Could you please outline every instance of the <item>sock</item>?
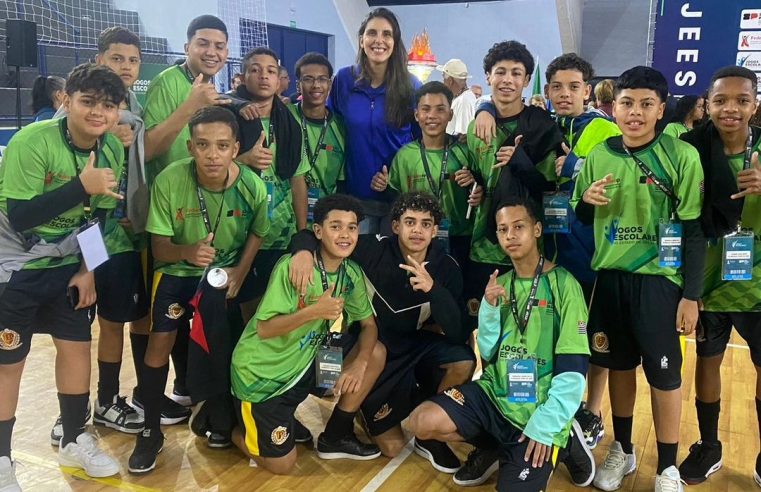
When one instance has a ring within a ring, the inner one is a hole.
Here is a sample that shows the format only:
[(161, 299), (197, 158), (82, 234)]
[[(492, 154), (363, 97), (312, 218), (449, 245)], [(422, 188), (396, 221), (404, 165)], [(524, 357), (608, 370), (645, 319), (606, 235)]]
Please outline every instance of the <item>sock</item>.
[(13, 427), (16, 421), (15, 416), (9, 420), (0, 421), (0, 456), (6, 456), (11, 458), (11, 439)]
[(356, 412), (346, 412), (336, 407), (335, 407), (333, 412), (326, 425), (325, 430), (325, 435), (333, 440), (337, 440), (353, 434), (353, 423)]
[(176, 340), (171, 353), (171, 357), (176, 377), (174, 381), (174, 386), (184, 394), (187, 394), (186, 386), (186, 382), (188, 358), (188, 353), (189, 331), (187, 328), (180, 328), (177, 333)]
[(99, 375), (98, 388), (98, 401), (101, 406), (111, 403), (119, 391), (119, 376), (121, 365), (121, 361), (117, 362), (106, 362), (98, 360)]
[(759, 432), (761, 432), (761, 400), (757, 399), (756, 397), (755, 402), (758, 424), (759, 428)]
[(678, 443), (667, 443), (657, 442), (658, 461), (657, 470), (657, 474), (661, 474), (665, 469), (676, 465), (676, 460), (678, 447)]
[(633, 417), (618, 417), (614, 415), (612, 417), (614, 436), (616, 441), (620, 442), (623, 451), (627, 454), (633, 454), (633, 448), (631, 440), (633, 421)]
[(138, 388), (140, 386), (142, 379), (142, 372), (144, 365), (145, 354), (147, 350), (149, 335), (130, 333), (131, 348), (137, 383)]
[[(718, 442), (718, 425), (720, 410), (720, 400), (710, 403), (702, 402), (696, 398), (695, 402), (701, 439), (705, 443), (712, 444)], [(755, 401), (758, 409), (758, 400)]]
[(58, 395), (63, 432), (63, 436), (60, 444), (61, 448), (72, 442), (76, 441), (77, 437), (83, 433), (85, 429), (86, 421), (85, 421), (90, 394), (89, 393), (74, 395), (58, 393)]
[(144, 380), (141, 387), (141, 396), (144, 407), (145, 424), (145, 428), (157, 431), (160, 431), (160, 423), (164, 394), (169, 366), (166, 364), (157, 368), (144, 365), (143, 370)]

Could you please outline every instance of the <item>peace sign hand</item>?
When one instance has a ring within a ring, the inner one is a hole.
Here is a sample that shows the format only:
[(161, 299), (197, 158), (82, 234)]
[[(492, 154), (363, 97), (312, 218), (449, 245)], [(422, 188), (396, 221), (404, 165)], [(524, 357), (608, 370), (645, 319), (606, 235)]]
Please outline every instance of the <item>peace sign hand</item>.
[(399, 265), (400, 268), (409, 272), (412, 274), (409, 280), (413, 290), (428, 293), (432, 289), (434, 282), (431, 276), (424, 266), (429, 262), (419, 263), (410, 256), (408, 254), (407, 259), (410, 265), (404, 264)]
[(583, 201), (594, 206), (605, 206), (611, 201), (606, 195), (606, 186), (615, 182), (612, 174), (608, 174), (602, 179), (596, 181), (583, 193)]

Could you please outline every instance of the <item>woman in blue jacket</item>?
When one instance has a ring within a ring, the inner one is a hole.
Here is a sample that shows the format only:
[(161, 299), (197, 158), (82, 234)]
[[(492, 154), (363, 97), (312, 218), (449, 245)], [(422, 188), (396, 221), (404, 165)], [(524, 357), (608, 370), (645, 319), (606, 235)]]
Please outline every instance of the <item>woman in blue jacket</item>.
[(332, 111), (342, 116), (346, 125), (347, 137), (346, 162), (346, 192), (362, 200), (366, 218), (360, 226), (360, 233), (377, 233), (380, 228), (380, 221), (388, 213), (389, 201), (382, 192), (375, 191), (372, 185), (374, 179), (387, 179), (389, 165), (398, 150), (413, 139), (413, 105), (414, 93), (420, 85), (419, 81), (406, 70), (406, 53), (396, 16), (389, 9), (379, 8), (369, 13), (360, 26), (358, 34), (359, 47), (356, 65), (348, 66), (339, 70), (333, 83), (328, 104)]

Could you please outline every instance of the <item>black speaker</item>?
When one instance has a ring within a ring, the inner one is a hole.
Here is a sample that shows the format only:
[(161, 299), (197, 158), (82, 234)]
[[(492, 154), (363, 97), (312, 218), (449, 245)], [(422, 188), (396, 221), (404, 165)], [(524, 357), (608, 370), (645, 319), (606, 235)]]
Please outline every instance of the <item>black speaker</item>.
[(6, 51), (7, 55), (6, 62), (6, 66), (33, 67), (37, 67), (38, 63), (37, 33), (36, 31), (37, 23), (30, 21), (6, 19)]

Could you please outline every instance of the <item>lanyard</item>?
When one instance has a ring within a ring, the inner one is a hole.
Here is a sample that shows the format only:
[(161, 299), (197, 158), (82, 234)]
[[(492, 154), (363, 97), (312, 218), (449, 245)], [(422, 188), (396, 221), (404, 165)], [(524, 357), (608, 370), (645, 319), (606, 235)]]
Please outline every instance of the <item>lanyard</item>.
[(748, 131), (748, 136), (744, 158), (743, 169), (747, 170), (751, 168), (751, 162), (753, 146), (752, 139), (752, 130), (749, 126)]
[(423, 140), (421, 138), (420, 143), (420, 154), (428, 182), (432, 192), (440, 199), (442, 194), (443, 184), (447, 175), (447, 166), (449, 154), (449, 142), (446, 143), (441, 165), (441, 171), (438, 188), (435, 184), (429, 165)]
[[(329, 285), (327, 273), (320, 253), (317, 251), (316, 258), (317, 264), (320, 271), (322, 287), (323, 287), (323, 293), (329, 289)], [(340, 287), (346, 274), (346, 270), (343, 260), (340, 265), (338, 270), (338, 274), (334, 291), (332, 297), (338, 297), (340, 292)]]
[[(65, 136), (66, 139), (73, 158), (74, 164), (75, 176), (78, 178), (81, 172), (77, 164), (77, 159), (76, 150), (77, 148), (73, 142), (71, 134), (68, 128), (68, 124), (67, 118), (63, 118), (61, 123), (63, 127)], [(85, 220), (89, 222), (91, 218), (92, 212), (90, 195), (88, 195), (83, 199), (83, 204)], [(101, 140), (100, 138), (96, 140), (96, 144), (90, 151), (95, 152), (95, 157), (94, 168), (98, 168), (98, 164), (100, 153)]]
[(515, 270), (511, 278), (510, 295), (510, 304), (513, 317), (523, 338), (528, 324), (535, 300), (539, 282), (543, 271), (544, 261), (544, 257), (540, 256), (535, 272), (526, 306), (522, 316), (519, 316), (515, 291), (515, 279), (516, 275)]
[(222, 198), (216, 219), (213, 228), (212, 228), (205, 199), (202, 192), (200, 184), (198, 180), (197, 172), (195, 166), (195, 161), (192, 162), (192, 171), (195, 182), (199, 207), (207, 232), (213, 235), (211, 243), (212, 247), (216, 238), (216, 233), (220, 224), (222, 212), (225, 204), (224, 200), (229, 178), (229, 168), (225, 177), (224, 186), (222, 192)]
[(264, 146), (265, 148), (269, 148), (273, 143), (275, 138), (274, 131), (274, 119), (271, 114), (270, 118), (268, 131), (268, 135), (266, 141), (264, 142)]
[(320, 177), (318, 170), (315, 167), (320, 152), (323, 148), (324, 144), (324, 140), (329, 126), (329, 117), (326, 108), (326, 114), (323, 121), (323, 125), (317, 141), (314, 153), (309, 145), (309, 141), (306, 118), (299, 103), (298, 108), (301, 118), (303, 140), (303, 144), (306, 152), (309, 164), (309, 174), (310, 178), (313, 170), (314, 172), (316, 184), (326, 196), (331, 194), (324, 185), (323, 181)]
[[(681, 201), (676, 195), (673, 190), (666, 186), (642, 160), (631, 152), (628, 148), (624, 146), (624, 149), (629, 156), (633, 159), (645, 176), (653, 182), (672, 202), (675, 211)], [(674, 217), (675, 212), (672, 212), (672, 220)]]

